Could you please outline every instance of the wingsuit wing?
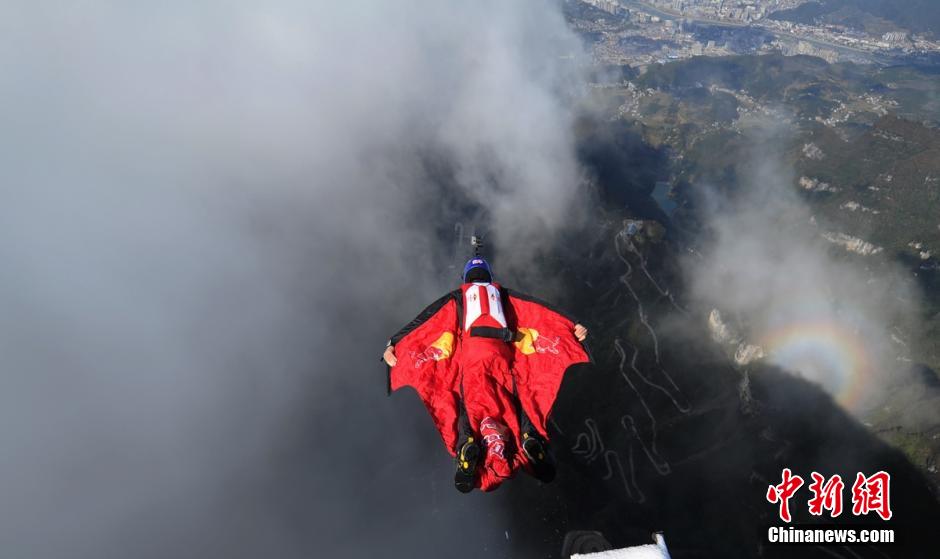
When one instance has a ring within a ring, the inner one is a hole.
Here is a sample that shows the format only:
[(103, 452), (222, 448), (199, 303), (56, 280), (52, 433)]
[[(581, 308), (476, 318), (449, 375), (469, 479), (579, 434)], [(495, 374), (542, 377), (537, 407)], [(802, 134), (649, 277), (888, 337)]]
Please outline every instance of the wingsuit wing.
[(459, 386), (457, 381), (455, 353), (458, 343), (458, 292), (451, 292), (431, 304), (412, 321), (391, 338), (390, 343), (395, 346), (397, 365), (389, 368), (388, 385), (389, 393), (407, 385), (415, 389), (428, 410), (448, 450), (453, 454), (456, 447)]
[(541, 435), (547, 437), (546, 423), (558, 393), (564, 373), (574, 364), (591, 362), (591, 356), (586, 345), (578, 341), (573, 332), (576, 321), (561, 311), (553, 308), (547, 303), (530, 296), (506, 289), (505, 294), (510, 312), (510, 326), (516, 330), (514, 345), (515, 351), (513, 367), (519, 401), (524, 411)]

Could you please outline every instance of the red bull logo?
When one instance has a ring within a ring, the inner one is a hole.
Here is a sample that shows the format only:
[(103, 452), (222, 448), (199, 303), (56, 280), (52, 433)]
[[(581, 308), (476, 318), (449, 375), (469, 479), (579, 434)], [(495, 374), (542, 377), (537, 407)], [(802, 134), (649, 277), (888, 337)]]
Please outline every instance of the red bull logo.
[(444, 352), (440, 349), (434, 346), (430, 346), (420, 353), (416, 352), (411, 352), (411, 356), (414, 363), (414, 368), (419, 368), (426, 363), (432, 361), (437, 361), (443, 359)]
[(541, 354), (544, 353), (558, 354), (560, 352), (557, 348), (559, 341), (559, 337), (549, 338), (545, 336), (540, 336), (535, 341), (534, 346), (536, 352)]
[(509, 430), (503, 423), (491, 417), (485, 417), (480, 423), (480, 432), (486, 451), (485, 469), (496, 478), (507, 478), (512, 476), (513, 467), (507, 457), (507, 447), (510, 443), (508, 437)]
[(559, 353), (557, 346), (560, 339), (558, 336), (550, 337), (542, 335), (534, 328), (518, 327), (516, 337), (514, 344), (523, 355), (530, 355), (535, 353), (542, 354), (546, 353), (555, 354)]
[(412, 351), (410, 355), (412, 359), (414, 368), (418, 369), (427, 363), (434, 361), (439, 361), (450, 357), (453, 353), (454, 339), (453, 333), (449, 332), (444, 332), (437, 340), (420, 352)]
[(505, 449), (507, 440), (506, 435), (506, 427), (496, 420), (490, 417), (486, 417), (481, 421), (480, 428), (480, 433), (482, 437), (488, 453), (499, 457), (505, 460)]

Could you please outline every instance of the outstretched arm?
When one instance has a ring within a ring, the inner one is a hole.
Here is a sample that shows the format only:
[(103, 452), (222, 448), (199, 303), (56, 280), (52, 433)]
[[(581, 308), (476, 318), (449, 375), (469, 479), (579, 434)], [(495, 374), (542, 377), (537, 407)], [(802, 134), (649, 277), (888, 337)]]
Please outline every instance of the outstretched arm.
[(573, 316), (549, 303), (541, 299), (506, 288), (504, 288), (507, 294), (518, 298), (524, 300), (536, 303), (560, 314), (575, 323), (573, 331), (576, 338), (579, 342), (584, 342), (588, 333), (588, 329), (580, 323)]
[(446, 294), (428, 306), (416, 317), (391, 337), (383, 354), (382, 358), (389, 367), (394, 367), (397, 363), (398, 359), (395, 353), (395, 345), (404, 337), (426, 321), (437, 312), (449, 301), (456, 297), (456, 290)]

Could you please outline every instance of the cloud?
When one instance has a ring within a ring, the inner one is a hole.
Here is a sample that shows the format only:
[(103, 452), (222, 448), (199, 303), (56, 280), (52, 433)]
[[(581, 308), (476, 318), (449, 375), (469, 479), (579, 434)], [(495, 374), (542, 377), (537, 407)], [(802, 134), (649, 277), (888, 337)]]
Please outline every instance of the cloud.
[(386, 399), (378, 354), (391, 331), (452, 285), (453, 223), (471, 217), (490, 228), (506, 269), (523, 269), (549, 242), (556, 223), (576, 213), (579, 179), (566, 100), (574, 70), (567, 56), (581, 49), (554, 4), (544, 2), (331, 2), (123, 4), (84, 2), (52, 7), (42, 3), (9, 3), (0, 9), (0, 123), (0, 258), (0, 342), (5, 362), (0, 384), (1, 485), (0, 541), (10, 555), (31, 557), (352, 556), (407, 556), (454, 543), (467, 534), (467, 514), (478, 524), (468, 530), (484, 539), (492, 501), (462, 500), (448, 485), (450, 462), (416, 399)]
[(818, 383), (851, 411), (859, 412), (902, 365), (897, 359), (908, 351), (892, 339), (912, 338), (916, 332), (916, 289), (897, 266), (881, 257), (851, 252), (852, 243), (833, 243), (826, 239), (842, 238), (838, 225), (816, 216), (798, 192), (794, 174), (782, 158), (790, 131), (770, 120), (758, 120), (746, 123), (745, 132), (751, 147), (737, 169), (740, 187), (737, 191), (712, 189), (704, 195), (702, 204), (705, 227), (699, 245), (699, 256), (685, 261), (685, 273), (693, 299), (704, 308), (717, 308), (750, 343), (761, 345), (771, 362)]

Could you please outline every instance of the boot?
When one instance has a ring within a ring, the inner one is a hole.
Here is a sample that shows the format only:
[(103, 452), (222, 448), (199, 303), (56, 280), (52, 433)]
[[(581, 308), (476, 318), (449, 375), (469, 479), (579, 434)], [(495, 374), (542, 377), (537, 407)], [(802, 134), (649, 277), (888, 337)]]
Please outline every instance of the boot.
[(522, 449), (528, 459), (531, 469), (531, 474), (537, 479), (545, 483), (551, 482), (555, 476), (555, 468), (552, 460), (547, 450), (547, 443), (541, 436), (536, 433), (525, 432), (522, 436)]
[(468, 493), (474, 488), (476, 472), (479, 463), (480, 455), (480, 449), (478, 444), (474, 441), (473, 437), (469, 437), (465, 443), (458, 449), (456, 460), (455, 487), (462, 493)]

